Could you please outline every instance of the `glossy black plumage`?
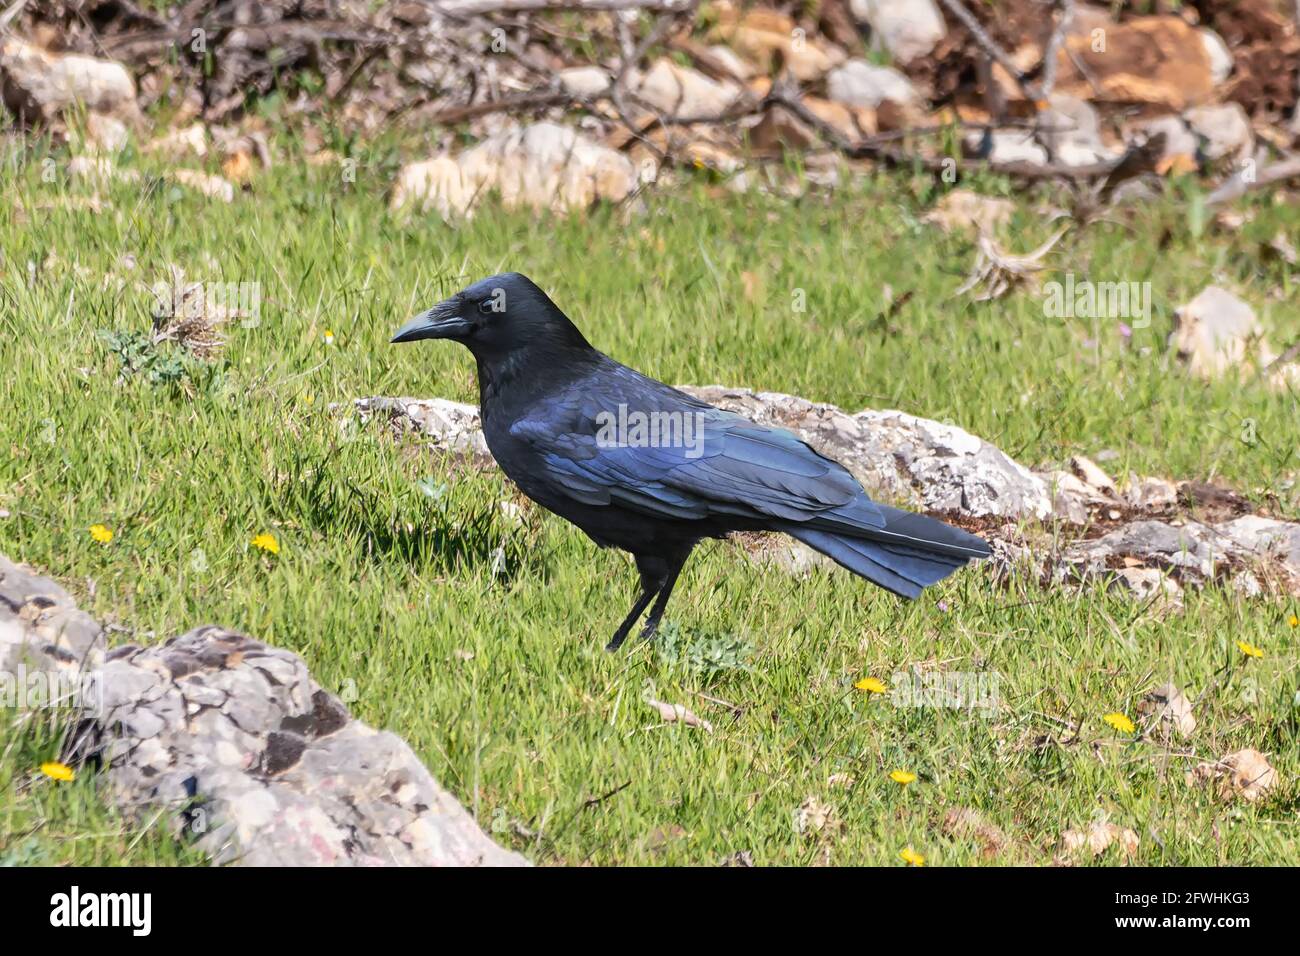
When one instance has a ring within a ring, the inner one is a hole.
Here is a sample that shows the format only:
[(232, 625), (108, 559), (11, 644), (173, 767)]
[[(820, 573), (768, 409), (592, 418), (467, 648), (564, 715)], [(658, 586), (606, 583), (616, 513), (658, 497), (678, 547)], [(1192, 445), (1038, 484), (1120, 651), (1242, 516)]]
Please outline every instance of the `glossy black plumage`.
[[(643, 631), (653, 635), (682, 565), (698, 540), (738, 531), (772, 530), (788, 533), (891, 592), (911, 598), (969, 561), (990, 553), (982, 539), (938, 521), (873, 502), (844, 467), (816, 452), (789, 431), (760, 425), (696, 399), (618, 363), (591, 347), (564, 314), (526, 276), (507, 274), (483, 280), (408, 322), (393, 339), (451, 338), (466, 344), (477, 360), (483, 426), (488, 446), (503, 471), (533, 500), (578, 526), (600, 546), (623, 548), (636, 556), (643, 592), (608, 646), (617, 648), (651, 600), (658, 597)], [(629, 420), (660, 424), (656, 432), (616, 426)]]

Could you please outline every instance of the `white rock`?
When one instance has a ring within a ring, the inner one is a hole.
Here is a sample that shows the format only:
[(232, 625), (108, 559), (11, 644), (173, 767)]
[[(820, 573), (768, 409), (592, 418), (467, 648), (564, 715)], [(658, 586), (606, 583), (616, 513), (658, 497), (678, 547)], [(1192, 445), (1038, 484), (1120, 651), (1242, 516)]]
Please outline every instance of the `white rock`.
[(145, 152), (158, 153), (173, 159), (179, 159), (188, 157), (203, 158), (208, 152), (207, 131), (201, 123), (194, 123), (187, 127), (173, 130), (162, 136), (155, 139), (145, 146)]
[[(1034, 140), (1031, 130), (994, 130), (990, 136), (991, 148), (986, 158), (993, 163), (1027, 163), (1045, 166), (1049, 158), (1046, 150)], [(973, 132), (966, 136), (964, 142), (968, 152), (975, 153), (983, 143), (983, 133)]]
[(184, 168), (178, 168), (170, 172), (170, 177), (179, 184), (196, 190), (209, 197), (228, 203), (233, 202), (235, 190), (234, 184), (222, 177)]
[(1185, 119), (1192, 130), (1204, 138), (1202, 150), (1209, 160), (1231, 157), (1241, 162), (1254, 154), (1254, 138), (1249, 119), (1242, 106), (1234, 102), (1216, 105), (1196, 107), (1185, 112)]
[(561, 84), (567, 92), (575, 96), (594, 98), (607, 93), (612, 81), (608, 72), (599, 66), (590, 65), (562, 69), (558, 75)]
[(1041, 134), (1050, 147), (1058, 161), (1067, 165), (1089, 165), (1106, 161), (1113, 157), (1113, 152), (1106, 147), (1101, 138), (1099, 117), (1090, 103), (1077, 97), (1057, 92), (1051, 95), (1048, 108), (1039, 116), (1046, 131)]
[(736, 77), (741, 80), (747, 80), (758, 74), (755, 67), (729, 47), (721, 44), (717, 44), (709, 47), (707, 51)]
[(1219, 35), (1211, 29), (1202, 27), (1199, 32), (1209, 59), (1212, 81), (1216, 86), (1224, 82), (1231, 73), (1234, 67), (1234, 59), (1227, 45)]
[(654, 109), (666, 115), (699, 116), (714, 116), (724, 113), (745, 91), (737, 84), (715, 81), (696, 70), (682, 66), (666, 58), (661, 58), (644, 74), (632, 72), (629, 77), (629, 85), (638, 98)]
[(101, 113), (90, 113), (86, 115), (85, 132), (87, 146), (96, 151), (107, 153), (118, 153), (125, 147), (129, 139), (129, 132), (125, 123), (115, 117)]
[(918, 95), (907, 77), (892, 67), (875, 66), (862, 59), (852, 59), (832, 70), (827, 75), (828, 99), (853, 107), (868, 107), (875, 108), (887, 100), (904, 105), (916, 103)]
[(1072, 472), (1091, 489), (1112, 498), (1116, 493), (1116, 486), (1112, 478), (1099, 466), (1088, 457), (1081, 455), (1074, 455), (1070, 460), (1070, 465)]
[(1171, 335), (1171, 342), (1192, 373), (1204, 378), (1214, 378), (1246, 363), (1249, 341), (1260, 333), (1258, 321), (1252, 307), (1229, 291), (1216, 286), (1208, 286), (1191, 301), (1175, 311), (1175, 327)]
[(1111, 589), (1130, 595), (1140, 601), (1156, 599), (1179, 605), (1182, 601), (1182, 592), (1178, 584), (1161, 570), (1154, 568), (1134, 568), (1118, 568), (1111, 580)]
[(856, 21), (871, 24), (873, 44), (887, 49), (895, 61), (904, 64), (930, 53), (934, 47), (946, 34), (946, 26), (942, 15), (932, 0), (850, 0), (850, 9)]
[(1238, 546), (1261, 557), (1270, 556), (1279, 558), (1292, 574), (1300, 577), (1300, 524), (1271, 519), (1256, 515), (1245, 515), (1216, 526), (1216, 530)]
[(1135, 477), (1130, 481), (1124, 496), (1132, 506), (1147, 509), (1161, 509), (1171, 507), (1177, 503), (1177, 487), (1175, 483), (1165, 478), (1143, 476), (1145, 477)]
[(400, 173), (390, 202), (393, 210), (418, 202), (422, 210), (435, 210), (445, 219), (472, 215), (474, 205), (485, 195), (496, 191), (505, 206), (562, 211), (586, 207), (598, 200), (621, 201), (636, 189), (640, 181), (637, 168), (624, 154), (595, 142), (568, 127), (544, 122), (497, 133), (453, 159), (443, 156), (404, 167)]
[(15, 36), (0, 39), (0, 80), (6, 105), (15, 113), (50, 120), (75, 102), (89, 111), (119, 116), (138, 116), (135, 83), (123, 65), (117, 62), (80, 55), (48, 52)]

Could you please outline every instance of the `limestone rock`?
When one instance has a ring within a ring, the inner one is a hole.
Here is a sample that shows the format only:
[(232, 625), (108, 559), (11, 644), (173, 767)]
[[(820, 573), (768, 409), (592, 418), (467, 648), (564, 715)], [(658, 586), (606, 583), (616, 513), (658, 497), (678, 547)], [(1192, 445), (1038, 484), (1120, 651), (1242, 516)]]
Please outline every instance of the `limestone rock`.
[(1199, 528), (1175, 526), (1158, 520), (1138, 520), (1122, 526), (1096, 539), (1078, 542), (1068, 547), (1063, 554), (1065, 565), (1089, 576), (1105, 573), (1116, 566), (1121, 566), (1124, 558), (1134, 559), (1139, 565), (1168, 570), (1205, 581), (1215, 577), (1216, 565), (1229, 551), (1224, 547), (1215, 547), (1212, 535)]
[(578, 66), (559, 70), (558, 78), (566, 91), (575, 96), (594, 98), (608, 93), (613, 79), (606, 70), (597, 66)]
[(446, 220), (471, 216), (478, 201), (489, 193), (498, 192), (504, 205), (560, 212), (587, 207), (599, 200), (622, 201), (639, 186), (638, 170), (626, 155), (595, 142), (565, 126), (544, 122), (524, 127), (515, 127), (492, 136), (454, 158), (446, 155), (405, 166), (399, 174), (389, 205), (395, 210), (410, 205), (425, 211), (434, 210)]
[(830, 72), (827, 77), (828, 96), (830, 100), (852, 107), (865, 107), (876, 108), (886, 101), (905, 104), (915, 103), (919, 98), (917, 92), (905, 75), (893, 68), (877, 66), (860, 59), (852, 59)]
[(82, 703), (84, 717), (63, 758), (69, 763), (103, 765), (110, 799), (127, 813), (169, 813), (173, 830), (207, 852), (215, 862), (262, 866), (381, 865), (525, 865), (525, 859), (494, 844), (456, 800), (439, 786), (402, 739), (354, 720), (340, 700), (317, 685), (298, 656), (220, 627), (204, 626), (150, 648), (123, 646), (105, 654), (99, 626), (76, 608), (61, 587), (0, 557), (0, 664), (5, 672), (25, 662), (53, 668), (94, 668), (98, 697)]
[(1251, 157), (1254, 153), (1255, 143), (1249, 118), (1240, 104), (1232, 102), (1217, 105), (1201, 106), (1190, 109), (1184, 114), (1187, 124), (1193, 132), (1202, 138), (1201, 149), (1205, 157), (1210, 160), (1229, 158), (1239, 163)]
[(135, 83), (125, 67), (118, 62), (80, 55), (49, 52), (12, 34), (0, 40), (0, 87), (5, 105), (20, 120), (53, 121), (74, 105), (87, 111), (135, 120), (138, 116)]
[(955, 426), (912, 416), (899, 411), (864, 411), (852, 416), (835, 407), (783, 394), (710, 386), (683, 388), (695, 396), (763, 423), (789, 428), (823, 454), (841, 461), (873, 496), (905, 503), (912, 507), (982, 516), (1046, 517), (1052, 509), (1044, 482), (993, 446)]
[(1260, 333), (1259, 323), (1251, 306), (1229, 291), (1216, 286), (1208, 286), (1192, 300), (1176, 310), (1172, 343), (1192, 374), (1208, 379), (1218, 378), (1233, 368), (1241, 368), (1249, 363), (1249, 354), (1253, 343)]
[(886, 49), (897, 63), (906, 64), (930, 53), (947, 32), (943, 17), (933, 0), (850, 0), (850, 9), (855, 19), (870, 24), (873, 44)]
[(642, 101), (664, 115), (703, 116), (714, 116), (722, 114), (744, 94), (744, 89), (737, 84), (715, 81), (696, 70), (682, 66), (666, 58), (660, 58), (643, 74), (634, 72), (629, 74), (629, 86)]
[(446, 450), (490, 457), (482, 430), (477, 406), (440, 399), (388, 398), (377, 397), (356, 400), (354, 406), (364, 422), (374, 415), (387, 416), (399, 429), (412, 430), (433, 440), (434, 446)]

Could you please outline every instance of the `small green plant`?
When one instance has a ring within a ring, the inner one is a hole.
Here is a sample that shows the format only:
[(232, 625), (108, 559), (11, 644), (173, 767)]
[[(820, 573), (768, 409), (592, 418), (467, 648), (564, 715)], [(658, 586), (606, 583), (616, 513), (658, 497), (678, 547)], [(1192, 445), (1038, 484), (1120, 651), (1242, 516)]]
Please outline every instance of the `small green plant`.
[(669, 622), (661, 626), (655, 640), (656, 651), (661, 660), (682, 665), (691, 672), (707, 678), (725, 671), (736, 670), (748, 670), (754, 648), (750, 643), (735, 635), (727, 633), (715, 633), (684, 627), (675, 622)]
[(120, 375), (125, 379), (140, 375), (151, 385), (206, 388), (214, 384), (215, 370), (213, 364), (200, 359), (173, 345), (157, 342), (147, 333), (136, 330), (101, 330), (96, 334), (120, 363)]

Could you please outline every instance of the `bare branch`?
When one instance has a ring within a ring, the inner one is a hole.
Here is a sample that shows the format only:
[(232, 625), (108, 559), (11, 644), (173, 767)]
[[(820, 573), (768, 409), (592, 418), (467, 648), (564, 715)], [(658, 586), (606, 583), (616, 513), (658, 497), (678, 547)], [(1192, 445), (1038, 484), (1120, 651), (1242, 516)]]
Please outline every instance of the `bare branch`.
[(681, 12), (693, 6), (696, 0), (423, 0), (426, 4), (441, 13), (458, 17), (496, 13), (538, 12), (547, 10), (598, 11), (643, 10), (662, 13)]
[(1300, 156), (1289, 156), (1257, 172), (1254, 178), (1249, 181), (1239, 173), (1231, 177), (1211, 193), (1204, 201), (1208, 207), (1236, 200), (1250, 191), (1287, 180), (1300, 177)]

